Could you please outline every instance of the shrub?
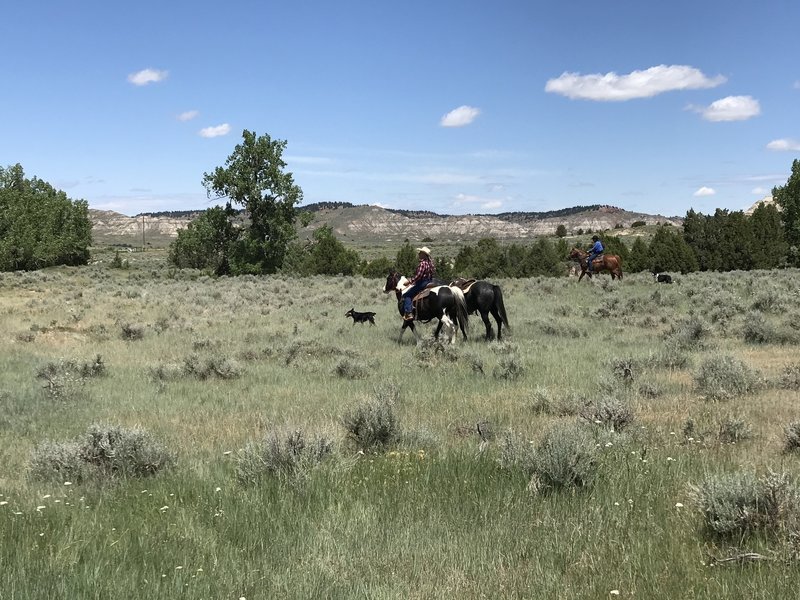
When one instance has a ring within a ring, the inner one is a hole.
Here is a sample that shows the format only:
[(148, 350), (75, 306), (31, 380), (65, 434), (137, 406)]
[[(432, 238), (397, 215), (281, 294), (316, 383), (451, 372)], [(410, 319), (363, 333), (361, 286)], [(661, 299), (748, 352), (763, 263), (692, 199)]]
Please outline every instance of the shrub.
[(493, 377), (496, 379), (515, 380), (520, 378), (524, 372), (524, 368), (519, 357), (515, 355), (503, 356), (498, 364), (493, 370)]
[(333, 442), (326, 437), (317, 435), (308, 439), (302, 430), (297, 429), (287, 433), (275, 431), (267, 434), (262, 442), (248, 444), (239, 456), (236, 469), (236, 474), (239, 481), (245, 483), (255, 483), (267, 475), (283, 480), (296, 480), (302, 478), (333, 454)]
[(574, 425), (562, 425), (550, 430), (536, 449), (534, 462), (535, 474), (539, 482), (546, 488), (587, 487), (591, 485), (595, 479), (597, 466), (595, 445), (594, 441), (584, 428)]
[(143, 339), (144, 335), (144, 326), (135, 324), (126, 323), (121, 326), (121, 334), (123, 339), (129, 341), (134, 341)]
[(213, 356), (202, 361), (195, 355), (190, 355), (184, 359), (183, 369), (184, 373), (200, 380), (215, 379), (220, 379), (227, 380), (236, 378), (240, 376), (242, 372), (241, 368), (238, 364), (224, 356)]
[(695, 382), (699, 392), (704, 395), (707, 400), (724, 400), (750, 393), (759, 387), (760, 381), (758, 374), (747, 365), (735, 358), (723, 355), (716, 355), (704, 360), (695, 376)]
[(751, 425), (742, 419), (735, 417), (729, 417), (720, 422), (718, 428), (718, 440), (722, 443), (732, 444), (744, 441), (753, 437), (753, 433)]
[(581, 417), (591, 423), (598, 424), (617, 432), (621, 431), (634, 421), (634, 412), (628, 404), (615, 398), (603, 398), (595, 403), (584, 406), (580, 413)]
[(788, 475), (772, 473), (759, 477), (752, 473), (742, 472), (708, 477), (702, 484), (693, 488), (693, 493), (703, 516), (705, 526), (711, 533), (722, 536), (740, 535), (758, 530), (777, 530), (797, 517), (799, 496), (797, 487), (790, 481)]
[(693, 316), (680, 322), (673, 324), (666, 335), (666, 339), (672, 342), (680, 349), (695, 349), (702, 348), (709, 337), (711, 333), (711, 328), (702, 320), (695, 316)]
[(359, 448), (363, 450), (369, 450), (380, 449), (396, 442), (401, 435), (399, 423), (394, 409), (395, 403), (379, 396), (350, 408), (342, 417), (341, 421), (346, 430), (348, 438)]
[(767, 320), (761, 312), (753, 311), (746, 315), (744, 324), (742, 330), (744, 341), (753, 344), (764, 344), (778, 342), (779, 340), (775, 329)]
[(29, 475), (36, 479), (52, 479), (69, 480), (75, 482), (93, 478), (105, 479), (116, 477), (145, 477), (172, 466), (175, 461), (174, 455), (169, 452), (146, 431), (140, 428), (126, 428), (118, 426), (92, 424), (83, 436), (73, 441), (62, 442), (44, 441), (33, 450), (29, 465)]
[(795, 421), (791, 423), (784, 428), (784, 441), (783, 450), (787, 453), (796, 451), (800, 449), (800, 422)]
[(334, 369), (334, 373), (340, 377), (351, 380), (367, 378), (370, 372), (369, 367), (363, 363), (349, 358), (342, 358), (337, 364)]
[(102, 376), (106, 374), (106, 368), (101, 356), (97, 355), (93, 361), (85, 363), (79, 363), (69, 360), (63, 360), (47, 363), (37, 371), (37, 378), (45, 381), (44, 389), (52, 398), (62, 400), (71, 399), (77, 391), (88, 379)]
[(553, 490), (571, 487), (588, 487), (594, 482), (597, 467), (595, 442), (585, 428), (573, 424), (557, 426), (549, 431), (534, 450), (531, 445), (509, 433), (505, 435), (501, 446), (500, 465), (506, 469), (521, 470), (531, 481), (529, 488), (535, 490), (549, 489)]
[(786, 366), (780, 376), (779, 383), (780, 387), (784, 389), (795, 390), (800, 390), (800, 364)]

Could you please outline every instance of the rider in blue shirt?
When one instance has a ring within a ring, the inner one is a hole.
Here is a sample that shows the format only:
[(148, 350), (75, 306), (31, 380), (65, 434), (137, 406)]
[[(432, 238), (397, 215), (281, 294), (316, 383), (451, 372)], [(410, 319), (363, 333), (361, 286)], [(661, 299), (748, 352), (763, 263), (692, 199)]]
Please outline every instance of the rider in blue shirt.
[(592, 261), (600, 255), (604, 251), (604, 247), (601, 242), (598, 236), (594, 235), (592, 238), (593, 244), (588, 253), (587, 260), (587, 271), (591, 273), (593, 269)]

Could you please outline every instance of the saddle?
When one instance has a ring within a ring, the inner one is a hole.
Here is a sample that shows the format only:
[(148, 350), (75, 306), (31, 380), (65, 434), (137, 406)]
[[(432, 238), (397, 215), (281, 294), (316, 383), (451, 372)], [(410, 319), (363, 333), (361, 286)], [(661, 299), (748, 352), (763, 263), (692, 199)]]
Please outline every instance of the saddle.
[(460, 288), (465, 294), (468, 293), (473, 284), (478, 280), (475, 279), (457, 278), (449, 284), (451, 285)]

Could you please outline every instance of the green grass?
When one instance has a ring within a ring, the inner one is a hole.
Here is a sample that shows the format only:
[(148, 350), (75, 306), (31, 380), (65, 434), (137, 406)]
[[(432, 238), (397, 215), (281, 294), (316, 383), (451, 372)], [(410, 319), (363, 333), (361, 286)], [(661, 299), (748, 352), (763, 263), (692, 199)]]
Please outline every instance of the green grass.
[[(501, 281), (512, 328), (507, 340), (485, 344), (480, 319), (471, 319), (471, 340), (440, 352), (420, 352), (409, 335), (397, 345), (400, 322), (393, 299), (379, 292), (383, 282), (354, 278), (211, 278), (167, 268), (158, 252), (132, 253), (130, 269), (111, 269), (106, 262), (84, 267), (0, 276), (0, 403), (0, 549), (0, 598), (447, 598), (603, 598), (618, 589), (622, 598), (789, 598), (800, 580), (790, 541), (779, 532), (756, 532), (736, 539), (710, 537), (690, 489), (711, 475), (771, 469), (797, 475), (800, 457), (783, 453), (783, 428), (797, 420), (796, 391), (779, 384), (788, 366), (797, 365), (795, 337), (782, 336), (783, 343), (748, 344), (741, 332), (756, 291), (784, 310), (762, 313), (779, 330), (790, 330), (797, 271), (687, 275), (674, 286), (656, 286), (648, 275), (631, 275), (622, 282), (545, 279)], [(41, 440), (72, 440), (94, 422), (143, 427), (178, 456), (176, 466), (151, 478), (67, 485), (31, 479), (27, 473), (30, 452)], [(508, 430), (534, 447), (553, 426), (581, 420), (598, 446), (597, 478), (590, 488), (533, 492), (523, 472), (500, 465), (501, 439)], [(265, 478), (257, 486), (238, 483), (235, 467), (243, 449), (272, 431), (296, 429), (327, 434), (335, 440), (334, 455), (297, 481)], [(399, 390), (395, 411), (403, 434), (395, 446), (362, 454), (348, 442), (340, 417), (358, 403), (370, 400), (387, 384)], [(702, 364), (719, 355), (732, 356), (760, 374), (764, 383), (728, 399), (709, 402), (694, 384)], [(596, 402), (615, 397), (636, 417), (620, 434), (534, 402), (536, 392), (558, 401)], [(90, 362), (100, 354), (107, 374), (74, 382), (59, 396), (51, 394), (35, 374), (48, 362)], [(709, 324), (701, 343), (682, 350), (688, 359), (683, 368), (669, 368), (660, 357), (677, 334), (673, 326), (692, 318)], [(734, 417), (748, 423), (752, 436), (733, 444), (718, 441), (719, 424)], [(722, 558), (753, 551), (773, 559), (750, 564), (711, 566), (711, 556)], [(231, 365), (230, 379), (186, 369), (187, 361), (202, 367), (225, 360)], [(377, 327), (355, 325), (343, 315), (350, 308), (376, 311)], [(492, 375), (511, 356), (523, 367), (519, 378), (505, 379)], [(474, 429), (477, 422), (487, 421), (496, 436), (483, 444)], [(123, 326), (136, 325), (143, 333), (141, 340), (124, 339)], [(352, 378), (342, 361), (362, 367), (366, 375)], [(682, 432), (689, 419), (696, 424), (691, 441)], [(629, 366), (634, 379), (620, 377), (619, 364)], [(713, 318), (724, 306), (726, 319)]]

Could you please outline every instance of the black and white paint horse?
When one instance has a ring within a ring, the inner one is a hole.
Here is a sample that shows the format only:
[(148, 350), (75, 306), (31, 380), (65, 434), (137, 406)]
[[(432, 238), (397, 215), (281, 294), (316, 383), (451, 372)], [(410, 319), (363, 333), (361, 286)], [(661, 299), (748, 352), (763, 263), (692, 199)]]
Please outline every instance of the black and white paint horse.
[(464, 293), (469, 313), (479, 312), (486, 328), (485, 340), (491, 340), (493, 336), (492, 326), (488, 316), (490, 312), (497, 323), (497, 339), (501, 341), (503, 324), (508, 330), (510, 328), (504, 305), (502, 292), (500, 287), (484, 280), (470, 280), (458, 278), (449, 285), (459, 287)]
[[(415, 321), (428, 322), (436, 318), (439, 322), (433, 335), (438, 339), (443, 326), (448, 326), (448, 343), (453, 343), (459, 327), (466, 341), (468, 325), (468, 313), (466, 301), (462, 290), (457, 287), (452, 287), (443, 282), (435, 281), (433, 286), (427, 288), (417, 295), (414, 304), (414, 320), (404, 320), (398, 341), (401, 341), (406, 328), (410, 328), (413, 334), (418, 337), (414, 323)], [(394, 291), (398, 302), (398, 310), (401, 316), (404, 314), (402, 292), (407, 287), (408, 279), (392, 269), (388, 275), (383, 291), (387, 293)]]

